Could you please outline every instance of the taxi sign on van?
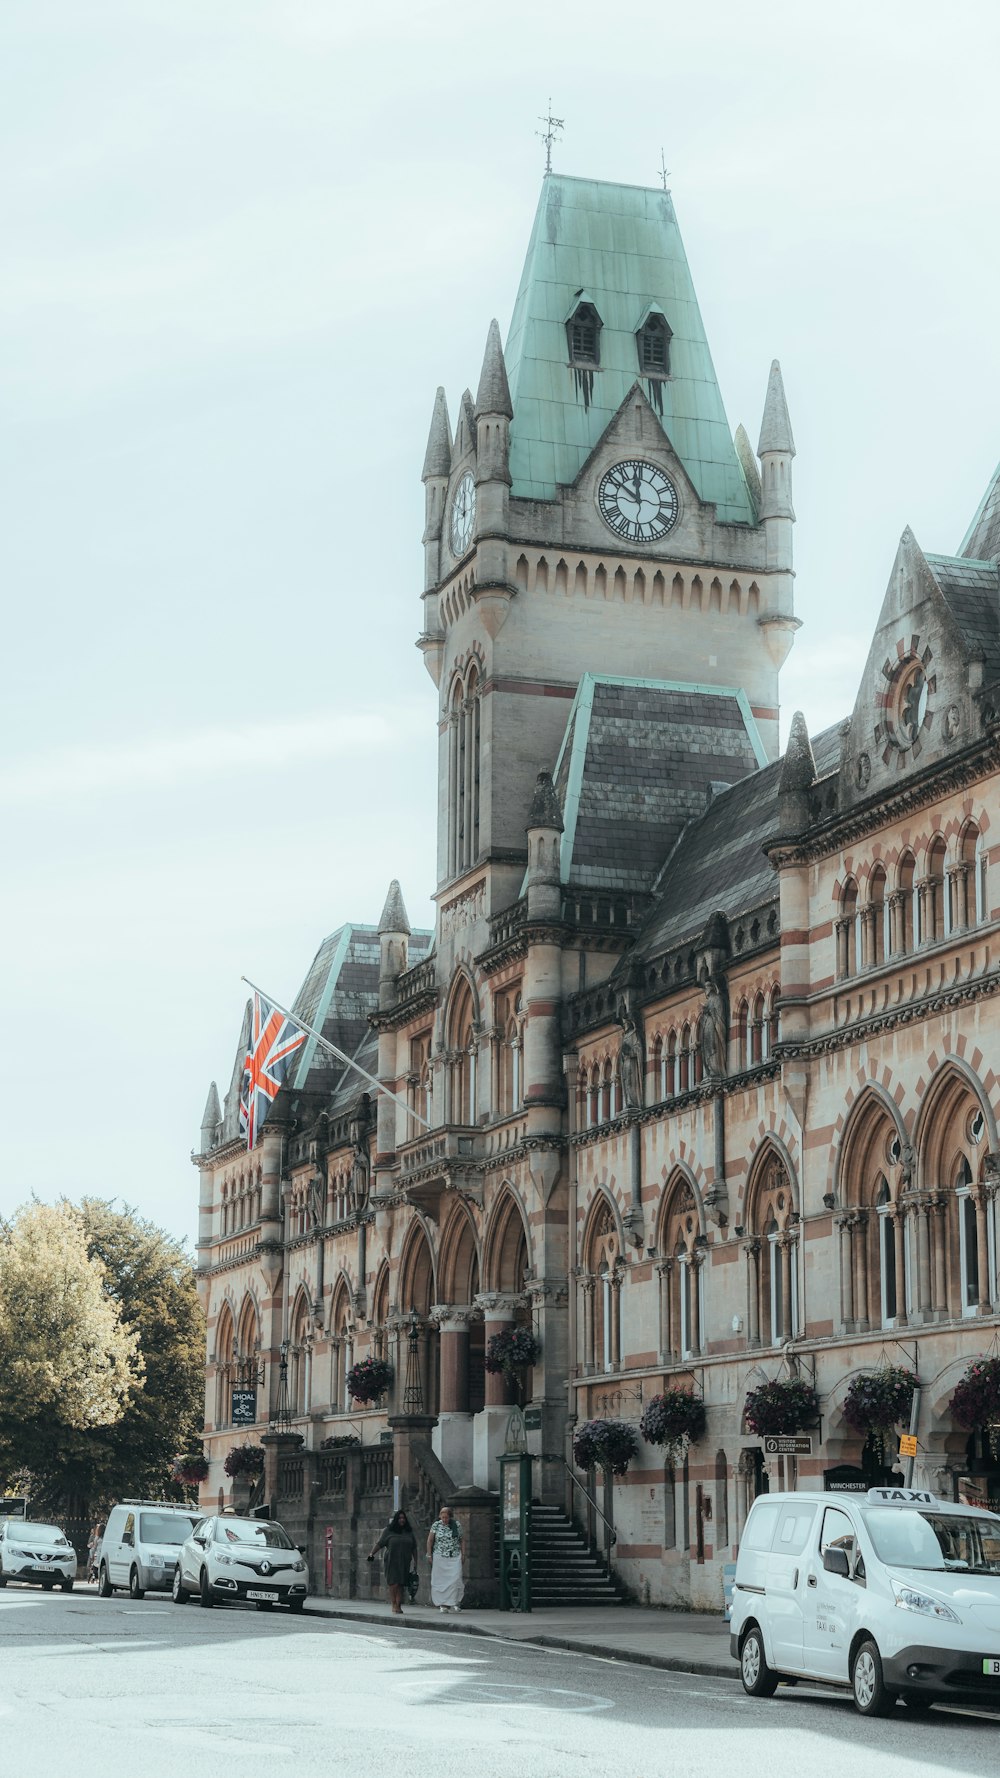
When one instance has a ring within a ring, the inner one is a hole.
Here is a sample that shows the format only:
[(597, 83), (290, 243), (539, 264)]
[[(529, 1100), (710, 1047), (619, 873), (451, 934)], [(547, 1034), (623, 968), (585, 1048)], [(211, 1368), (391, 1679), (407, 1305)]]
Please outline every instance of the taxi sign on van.
[(931, 1491), (897, 1487), (873, 1487), (868, 1490), (866, 1499), (873, 1504), (888, 1505), (918, 1505), (937, 1504), (937, 1498)]
[(917, 1456), (918, 1450), (918, 1442), (915, 1435), (907, 1434), (901, 1434), (899, 1440), (899, 1455), (908, 1458)]

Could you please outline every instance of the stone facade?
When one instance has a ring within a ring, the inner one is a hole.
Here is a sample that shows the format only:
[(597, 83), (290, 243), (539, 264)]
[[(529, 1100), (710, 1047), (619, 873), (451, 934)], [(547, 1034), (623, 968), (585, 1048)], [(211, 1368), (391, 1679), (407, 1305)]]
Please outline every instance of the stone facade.
[[(544, 190), (506, 353), (491, 326), (477, 399), (463, 395), (454, 435), (439, 391), (425, 461), (423, 658), (440, 692), (437, 931), (413, 934), (396, 884), (377, 928), (343, 928), (322, 946), (295, 1006), (410, 1108), (307, 1048), (249, 1156), (237, 1136), (241, 1040), (225, 1104), (211, 1091), (201, 1134), (200, 1272), (208, 1315), (205, 1499), (215, 1501), (232, 1444), (232, 1388), (256, 1385), (257, 1429), (290, 1425), (303, 1447), (269, 1454), (266, 1492), (310, 1542), (318, 1575), (327, 1525), (335, 1526), (334, 1588), (365, 1591), (356, 1553), (399, 1485), (421, 1526), (446, 1497), (469, 1523), (478, 1598), (490, 1598), (496, 1464), (517, 1398), (530, 1402), (537, 1497), (587, 1516), (571, 1453), (573, 1424), (602, 1416), (634, 1422), (665, 1387), (690, 1387), (705, 1399), (707, 1431), (671, 1464), (650, 1444), (604, 1495), (615, 1524), (614, 1566), (635, 1597), (716, 1606), (751, 1498), (764, 1485), (815, 1481), (839, 1466), (872, 1480), (893, 1460), (851, 1431), (842, 1414), (850, 1379), (890, 1361), (915, 1371), (920, 1385), (916, 1478), (944, 1492), (1000, 1493), (1000, 1455), (989, 1429), (968, 1437), (947, 1412), (955, 1382), (998, 1333), (997, 987), (1000, 904), (1000, 590), (997, 555), (929, 556), (904, 532), (850, 720), (811, 740), (801, 716), (778, 757), (778, 672), (792, 640), (792, 435), (778, 365), (772, 366), (757, 456), (742, 431), (729, 438), (670, 200), (665, 194), (553, 178)], [(773, 1457), (745, 1425), (746, 1393), (762, 1381), (806, 1379), (820, 1400), (809, 1456)], [(534, 1333), (538, 1360), (513, 1378), (484, 1366), (490, 1340), (514, 1324)], [(389, 1398), (362, 1410), (349, 1397), (347, 1371), (368, 1355), (391, 1362)], [(998, 549), (990, 494), (969, 531), (976, 548)], [(334, 1436), (359, 1438), (362, 1449), (321, 1450)]]

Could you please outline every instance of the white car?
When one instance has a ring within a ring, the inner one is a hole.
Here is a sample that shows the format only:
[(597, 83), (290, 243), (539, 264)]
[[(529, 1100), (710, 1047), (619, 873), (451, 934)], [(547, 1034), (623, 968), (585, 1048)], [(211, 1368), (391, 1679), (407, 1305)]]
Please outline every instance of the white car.
[(5, 1519), (0, 1524), (0, 1587), (5, 1587), (9, 1579), (39, 1585), (50, 1592), (57, 1584), (65, 1591), (72, 1590), (77, 1570), (77, 1558), (75, 1550), (60, 1528), (54, 1525), (17, 1519)]
[(132, 1599), (141, 1600), (146, 1591), (170, 1591), (179, 1547), (204, 1516), (197, 1509), (168, 1502), (128, 1500), (115, 1505), (110, 1511), (101, 1544), (98, 1568), (98, 1590), (101, 1597), (108, 1597), (118, 1588), (127, 1588)]
[(784, 1677), (851, 1689), (859, 1713), (883, 1716), (900, 1700), (917, 1713), (938, 1702), (1000, 1706), (1000, 1516), (982, 1509), (951, 1503), (921, 1490), (876, 1487), (859, 1496), (804, 1491), (759, 1496), (752, 1506), (741, 1541), (734, 1586), (731, 1622), (731, 1651), (738, 1660), (744, 1689), (752, 1696), (771, 1696)]
[(173, 1602), (183, 1604), (196, 1593), (205, 1608), (225, 1601), (247, 1600), (262, 1610), (285, 1604), (292, 1612), (302, 1612), (308, 1589), (308, 1569), (302, 1555), (280, 1525), (274, 1521), (247, 1519), (220, 1514), (202, 1520), (181, 1547), (173, 1577)]

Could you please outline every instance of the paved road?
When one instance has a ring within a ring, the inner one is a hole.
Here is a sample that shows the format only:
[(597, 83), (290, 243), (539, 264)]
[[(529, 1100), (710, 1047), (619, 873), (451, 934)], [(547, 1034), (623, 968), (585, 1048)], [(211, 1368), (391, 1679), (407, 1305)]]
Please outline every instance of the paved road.
[(349, 1770), (373, 1778), (580, 1778), (580, 1774), (663, 1774), (663, 1778), (727, 1778), (746, 1769), (779, 1778), (932, 1778), (939, 1774), (994, 1778), (1000, 1766), (1000, 1722), (952, 1712), (914, 1719), (900, 1709), (887, 1722), (863, 1722), (846, 1701), (797, 1688), (766, 1702), (745, 1699), (737, 1682), (658, 1672), (601, 1659), (385, 1624), (385, 1628), (234, 1608), (175, 1607), (165, 1598), (101, 1600), (85, 1589), (66, 1596), (8, 1587), (0, 1599), (0, 1762), (5, 1778), (210, 1778), (236, 1771), (240, 1778), (318, 1778)]

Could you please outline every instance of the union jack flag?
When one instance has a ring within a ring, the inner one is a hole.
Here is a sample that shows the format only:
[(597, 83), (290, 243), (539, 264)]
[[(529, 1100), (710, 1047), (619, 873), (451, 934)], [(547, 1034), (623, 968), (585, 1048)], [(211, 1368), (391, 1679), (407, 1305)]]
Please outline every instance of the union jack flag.
[(248, 1149), (252, 1149), (277, 1094), (285, 1079), (291, 1059), (305, 1041), (307, 1034), (255, 990), (253, 1000), (252, 1022), (249, 1045), (245, 1056), (240, 1098), (240, 1128), (246, 1139)]

